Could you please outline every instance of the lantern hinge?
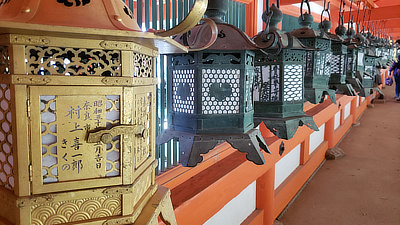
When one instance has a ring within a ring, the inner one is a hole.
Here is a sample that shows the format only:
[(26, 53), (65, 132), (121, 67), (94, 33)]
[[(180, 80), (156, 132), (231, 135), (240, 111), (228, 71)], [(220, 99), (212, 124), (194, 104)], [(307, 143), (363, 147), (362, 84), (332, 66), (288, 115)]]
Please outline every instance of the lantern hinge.
[(33, 169), (32, 165), (30, 163), (29, 168), (29, 181), (32, 182), (33, 181), (32, 177)]

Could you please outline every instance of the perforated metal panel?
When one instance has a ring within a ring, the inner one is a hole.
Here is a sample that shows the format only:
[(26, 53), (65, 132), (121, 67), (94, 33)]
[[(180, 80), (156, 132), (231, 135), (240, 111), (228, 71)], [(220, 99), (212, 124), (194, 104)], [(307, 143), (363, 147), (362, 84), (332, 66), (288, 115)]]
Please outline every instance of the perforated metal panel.
[(347, 57), (347, 63), (346, 70), (347, 72), (351, 72), (354, 71), (355, 62), (355, 58), (349, 55)]
[[(67, 170), (76, 171), (85, 165), (80, 165), (79, 157), (67, 164), (67, 158), (59, 155), (58, 150), (63, 148), (63, 145), (59, 146), (63, 142), (56, 139), (64, 138), (58, 134), (57, 129), (62, 125), (58, 124), (59, 117), (63, 117), (66, 115), (57, 115), (57, 95), (40, 95), (41, 105), (41, 127), (42, 149), (42, 164), (43, 182), (44, 184), (58, 182), (59, 170)], [(120, 176), (120, 135), (113, 137), (113, 138), (111, 143), (106, 145), (106, 176)], [(105, 108), (106, 108), (106, 126), (109, 128), (115, 125), (119, 124), (120, 110), (120, 96), (116, 95), (106, 96), (107, 100)], [(89, 130), (94, 129), (96, 127), (84, 126), (79, 128), (80, 129)], [(65, 159), (65, 161), (59, 162), (59, 159)], [(82, 109), (82, 117), (86, 116), (85, 115)], [(72, 143), (64, 143), (68, 144), (72, 145)]]
[(318, 60), (318, 58), (316, 57), (314, 57), (314, 53), (310, 51), (308, 51), (306, 52), (305, 61), (306, 59), (306, 64), (305, 68), (306, 68), (305, 72), (305, 76), (313, 76), (313, 70), (314, 60)]
[[(328, 51), (326, 51), (325, 53), (324, 51), (325, 57), (323, 57), (324, 61), (323, 68), (323, 74), (321, 75), (328, 77), (331, 75), (331, 67), (332, 55), (333, 57), (332, 52)], [(317, 66), (318, 68), (318, 65)]]
[(246, 96), (244, 101), (245, 105), (245, 112), (249, 112), (253, 110), (253, 100), (252, 93), (251, 93), (254, 82), (254, 74), (255, 74), (254, 70), (246, 70), (246, 75), (245, 84), (246, 86), (244, 92), (245, 90), (245, 96)]
[(281, 101), (280, 96), (280, 65), (266, 65), (264, 66), (255, 66), (255, 76), (254, 87), (253, 91), (254, 101), (265, 102), (277, 102)]
[(115, 50), (101, 50), (68, 48), (64, 47), (27, 46), (26, 45), (25, 54), (27, 61), (26, 66), (28, 74), (39, 75), (51, 75), (55, 74), (74, 75), (90, 75), (113, 76), (121, 76), (120, 67), (120, 52)]
[(2, 45), (0, 45), (0, 74), (8, 74), (10, 73), (9, 68), (10, 64), (9, 63), (9, 57), (8, 46)]
[(332, 56), (331, 67), (331, 73), (341, 74), (344, 70), (345, 55), (334, 55)]
[(172, 110), (176, 112), (186, 113), (193, 114), (194, 112), (194, 105), (195, 81), (194, 77), (195, 75), (193, 69), (182, 69), (178, 70), (172, 70), (173, 78), (172, 91)]
[[(155, 75), (155, 73), (153, 73), (153, 63), (154, 59), (153, 57), (138, 53), (134, 52), (132, 52), (133, 56), (134, 67), (135, 69), (134, 73), (134, 77), (144, 77), (142, 78), (150, 77), (154, 77)], [(117, 74), (114, 76), (118, 76), (118, 72)], [(118, 63), (118, 61), (115, 62)]]
[(13, 163), (14, 165), (12, 143), (13, 139), (12, 134), (12, 129), (11, 122), (12, 124), (11, 103), (11, 99), (10, 86), (5, 84), (0, 84), (0, 124), (1, 122), (0, 131), (0, 146), (1, 144), (0, 151), (0, 185), (8, 189), (13, 190), (14, 186), (14, 178)]
[(362, 50), (358, 52), (357, 59), (357, 66), (364, 66), (364, 52), (361, 52)]
[(285, 73), (284, 82), (284, 101), (301, 101), (303, 98), (303, 75), (302, 77), (303, 66), (301, 65), (285, 65), (284, 68), (284, 75)]
[(240, 77), (241, 77), (239, 69), (202, 69), (202, 114), (235, 114), (239, 113), (240, 109), (239, 105), (240, 103)]

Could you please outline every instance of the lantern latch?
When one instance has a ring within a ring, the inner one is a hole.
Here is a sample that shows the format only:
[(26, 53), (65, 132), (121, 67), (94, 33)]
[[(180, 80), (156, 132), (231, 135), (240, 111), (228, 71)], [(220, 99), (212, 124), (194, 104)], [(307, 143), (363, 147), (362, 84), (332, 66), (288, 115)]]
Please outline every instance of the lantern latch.
[(123, 135), (133, 134), (140, 137), (145, 138), (148, 136), (148, 132), (144, 125), (140, 124), (138, 125), (122, 125), (116, 126), (110, 129), (102, 130), (101, 130), (94, 132), (89, 133), (87, 140), (88, 143), (95, 143), (100, 141), (106, 144), (108, 144), (112, 142), (113, 137), (117, 136), (118, 135)]

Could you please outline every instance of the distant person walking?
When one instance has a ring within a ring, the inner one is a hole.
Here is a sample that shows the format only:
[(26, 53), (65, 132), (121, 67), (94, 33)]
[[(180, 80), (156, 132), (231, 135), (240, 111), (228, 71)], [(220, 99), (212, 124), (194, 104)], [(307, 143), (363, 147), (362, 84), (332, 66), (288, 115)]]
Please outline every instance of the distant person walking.
[(395, 85), (395, 97), (397, 101), (400, 101), (399, 94), (400, 96), (400, 56), (399, 54), (397, 61), (393, 62), (393, 63), (389, 71), (389, 77), (393, 77), (396, 84)]

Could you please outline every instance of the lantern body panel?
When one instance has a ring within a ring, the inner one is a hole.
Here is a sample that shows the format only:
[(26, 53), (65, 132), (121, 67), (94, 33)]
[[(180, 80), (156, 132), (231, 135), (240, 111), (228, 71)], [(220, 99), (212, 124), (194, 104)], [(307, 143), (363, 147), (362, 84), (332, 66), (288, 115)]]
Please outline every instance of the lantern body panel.
[[(87, 224), (88, 220), (97, 224), (108, 223), (131, 224), (136, 220), (147, 203), (159, 189), (155, 181), (155, 169), (157, 165), (155, 158), (155, 126), (156, 98), (155, 57), (159, 54), (156, 50), (130, 42), (124, 42), (113, 40), (102, 40), (84, 39), (73, 33), (69, 37), (24, 35), (20, 34), (6, 34), (0, 36), (0, 66), (1, 78), (0, 82), (1, 102), (0, 114), (3, 119), (0, 135), (4, 137), (0, 150), (0, 171), (0, 197), (7, 200), (0, 203), (0, 214), (0, 218), (14, 224), (45, 224), (64, 223)], [(93, 134), (96, 141), (88, 141)]]
[(331, 84), (345, 84), (346, 74), (346, 63), (347, 57), (346, 59), (347, 51), (347, 46), (341, 43), (336, 42), (335, 44), (333, 41), (332, 46), (332, 53), (331, 70), (331, 74), (329, 82)]
[(303, 77), (305, 64), (304, 59), (304, 51), (287, 49), (283, 49), (279, 55), (265, 55), (261, 53), (256, 55), (255, 71), (256, 71), (253, 94), (255, 103), (254, 104), (254, 117), (264, 117), (283, 118), (304, 115), (303, 107), (304, 97)]
[[(229, 51), (209, 50), (188, 54), (167, 56), (170, 58), (171, 74), (168, 81), (172, 90), (171, 103), (169, 107), (171, 112), (170, 128), (179, 131), (195, 134), (228, 133), (244, 133), (253, 128), (253, 106), (251, 94), (252, 85), (254, 77), (254, 53), (250, 51)], [(190, 58), (190, 63), (182, 62), (182, 58)]]
[(373, 79), (376, 73), (376, 57), (366, 55), (365, 58), (365, 71), (364, 75), (362, 79), (362, 83), (364, 87), (373, 87)]
[(331, 72), (331, 66), (332, 56), (331, 43), (330, 39), (321, 38), (315, 37), (297, 37), (307, 47), (316, 49), (318, 50), (308, 50), (305, 57), (306, 63), (305, 68), (304, 85), (305, 89), (304, 94), (305, 98), (312, 103), (319, 103), (324, 101), (324, 96), (329, 95), (331, 99), (335, 104), (336, 100), (334, 91), (329, 89), (329, 83)]
[(355, 48), (348, 48), (347, 51), (347, 58), (346, 75), (346, 79), (354, 79), (355, 77), (355, 73), (357, 69), (358, 55), (358, 50)]

